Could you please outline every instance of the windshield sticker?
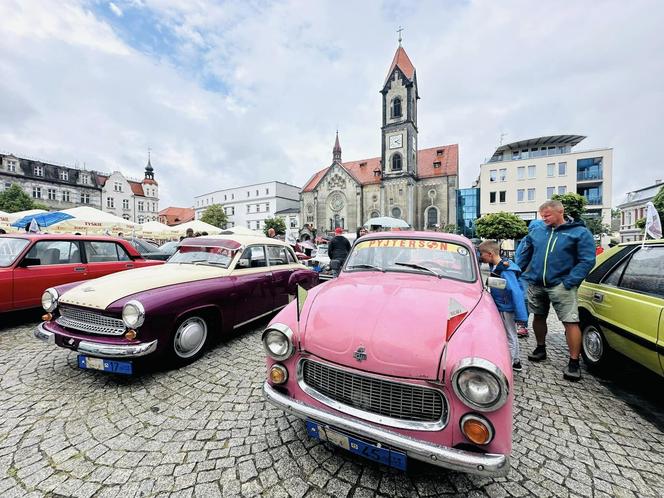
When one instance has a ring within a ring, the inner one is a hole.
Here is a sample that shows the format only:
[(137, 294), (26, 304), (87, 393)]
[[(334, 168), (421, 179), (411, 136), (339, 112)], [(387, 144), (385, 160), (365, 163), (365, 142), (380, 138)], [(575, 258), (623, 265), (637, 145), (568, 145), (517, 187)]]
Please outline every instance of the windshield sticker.
[(426, 240), (404, 239), (377, 239), (361, 242), (355, 245), (355, 250), (375, 248), (390, 248), (394, 247), (408, 249), (421, 249), (438, 250), (448, 252), (456, 252), (463, 256), (468, 254), (467, 249), (459, 245), (451, 243), (438, 241)]

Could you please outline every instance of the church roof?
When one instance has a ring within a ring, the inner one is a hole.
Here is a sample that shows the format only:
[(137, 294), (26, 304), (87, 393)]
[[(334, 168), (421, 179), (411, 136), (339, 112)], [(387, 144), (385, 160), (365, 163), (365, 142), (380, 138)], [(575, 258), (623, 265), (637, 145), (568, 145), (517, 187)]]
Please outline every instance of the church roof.
[(409, 80), (413, 80), (415, 72), (415, 68), (409, 58), (402, 46), (399, 46), (396, 51), (392, 62), (387, 74), (385, 82), (386, 84), (389, 79), (395, 67), (399, 67), (402, 72)]
[[(418, 179), (455, 175), (458, 175), (458, 144), (452, 144), (425, 149), (418, 151)], [(376, 175), (373, 171), (381, 169), (380, 157), (344, 162), (340, 165), (361, 185), (377, 184), (381, 183), (381, 177)], [(331, 166), (317, 171), (303, 187), (302, 192), (310, 192), (316, 188)]]

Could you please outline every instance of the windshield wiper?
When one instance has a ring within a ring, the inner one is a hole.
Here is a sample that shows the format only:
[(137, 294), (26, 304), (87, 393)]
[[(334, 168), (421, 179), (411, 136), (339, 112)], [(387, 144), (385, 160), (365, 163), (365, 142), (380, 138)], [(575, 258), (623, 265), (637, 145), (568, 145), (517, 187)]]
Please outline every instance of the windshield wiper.
[(355, 264), (357, 265), (349, 266), (347, 268), (348, 270), (358, 268), (374, 269), (385, 273), (385, 269), (374, 265), (368, 264)]
[(220, 265), (225, 266), (225, 263), (206, 260), (195, 260), (190, 262), (191, 263), (195, 265), (213, 265), (218, 266)]
[(419, 269), (427, 271), (436, 276), (439, 278), (442, 278), (442, 275), (430, 268), (420, 265), (412, 263), (400, 262), (394, 262), (394, 265), (404, 266), (410, 268)]

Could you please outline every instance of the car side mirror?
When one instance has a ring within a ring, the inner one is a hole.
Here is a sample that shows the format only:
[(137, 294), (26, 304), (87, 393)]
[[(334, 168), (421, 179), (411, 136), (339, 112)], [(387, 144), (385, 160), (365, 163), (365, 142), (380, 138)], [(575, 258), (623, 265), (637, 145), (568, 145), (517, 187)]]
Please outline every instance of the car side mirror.
[(18, 266), (20, 267), (37, 266), (41, 264), (41, 262), (40, 258), (28, 258), (26, 257), (20, 262)]
[(241, 258), (238, 260), (237, 267), (242, 268), (249, 268), (250, 266), (250, 260), (247, 258)]
[(488, 277), (487, 282), (487, 286), (490, 288), (498, 289), (502, 290), (506, 288), (507, 284), (506, 280), (502, 278), (496, 277)]

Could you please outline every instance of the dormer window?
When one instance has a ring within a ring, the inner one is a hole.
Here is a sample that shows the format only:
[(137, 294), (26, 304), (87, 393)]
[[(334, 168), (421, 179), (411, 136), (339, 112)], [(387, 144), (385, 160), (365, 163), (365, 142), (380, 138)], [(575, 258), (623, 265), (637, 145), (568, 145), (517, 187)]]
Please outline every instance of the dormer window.
[(401, 99), (400, 97), (397, 97), (393, 99), (391, 109), (391, 117), (394, 118), (398, 118), (402, 116), (402, 112)]
[(360, 162), (359, 166), (362, 167), (364, 167), (368, 164), (365, 162)]
[(401, 171), (402, 169), (402, 159), (401, 154), (397, 153), (395, 153), (392, 157), (392, 171)]
[(44, 177), (44, 173), (43, 166), (39, 165), (35, 166), (34, 165), (33, 172), (34, 176)]
[(59, 173), (60, 180), (68, 181), (69, 179), (69, 172), (66, 170), (60, 170), (60, 175)]
[(380, 177), (381, 175), (381, 170), (379, 169), (375, 169), (373, 172), (375, 177)]
[(440, 168), (441, 166), (441, 162), (437, 161), (438, 162), (434, 162), (433, 165), (434, 168)]
[(436, 151), (436, 155), (438, 156), (442, 156), (444, 152), (444, 149), (439, 149)]

